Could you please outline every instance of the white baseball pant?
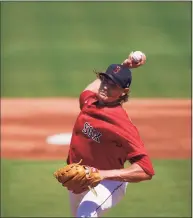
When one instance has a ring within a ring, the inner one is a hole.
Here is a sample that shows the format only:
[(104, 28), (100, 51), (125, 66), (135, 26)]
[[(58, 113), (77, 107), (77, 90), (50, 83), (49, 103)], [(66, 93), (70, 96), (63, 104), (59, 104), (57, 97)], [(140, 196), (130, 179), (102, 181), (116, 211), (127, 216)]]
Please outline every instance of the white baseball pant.
[(103, 180), (102, 182), (95, 187), (96, 193), (97, 191), (97, 196), (94, 195), (92, 191), (87, 191), (80, 194), (74, 194), (70, 191), (69, 194), (71, 210), (73, 217), (100, 217), (108, 210), (119, 203), (120, 201), (125, 195), (126, 194), (127, 182), (123, 182), (108, 180)]

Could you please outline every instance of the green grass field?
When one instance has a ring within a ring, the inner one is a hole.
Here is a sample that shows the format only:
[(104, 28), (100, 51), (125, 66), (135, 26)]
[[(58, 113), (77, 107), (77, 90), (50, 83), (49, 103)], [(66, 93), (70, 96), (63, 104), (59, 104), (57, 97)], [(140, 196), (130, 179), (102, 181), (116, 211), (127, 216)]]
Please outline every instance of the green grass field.
[[(2, 196), (1, 202), (2, 206), (1, 209), (2, 217), (65, 217), (70, 216), (69, 204), (67, 191), (56, 181), (52, 174), (57, 168), (62, 166), (62, 161), (29, 161), (7, 160), (2, 160), (1, 183)], [(154, 163), (156, 174), (151, 181), (135, 184), (129, 184), (128, 187), (125, 199), (105, 216), (130, 217), (190, 217), (191, 211), (191, 164), (190, 160), (155, 160)]]
[(101, 70), (105, 70), (110, 63), (120, 63), (128, 54), (131, 50), (141, 50), (145, 52), (147, 56), (147, 63), (142, 69), (134, 70), (131, 96), (136, 97), (185, 97), (187, 98), (191, 96), (191, 2), (1, 2), (1, 93), (3, 97), (11, 97), (78, 96), (79, 92), (90, 82), (94, 79), (93, 69)]

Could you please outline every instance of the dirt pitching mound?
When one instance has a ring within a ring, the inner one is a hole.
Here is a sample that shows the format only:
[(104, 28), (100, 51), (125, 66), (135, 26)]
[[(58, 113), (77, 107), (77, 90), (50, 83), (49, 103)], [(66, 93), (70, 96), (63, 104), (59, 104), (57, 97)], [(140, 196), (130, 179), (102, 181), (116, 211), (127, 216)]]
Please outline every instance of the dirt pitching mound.
[[(66, 159), (68, 148), (68, 146), (47, 145), (46, 138), (50, 135), (60, 133), (71, 132), (76, 118), (79, 112), (78, 99), (65, 98), (53, 99), (1, 99), (1, 158), (8, 158), (33, 159)], [(190, 158), (191, 154), (191, 100), (156, 99), (133, 99), (124, 105), (133, 123), (138, 127), (140, 134), (151, 157), (152, 158)]]

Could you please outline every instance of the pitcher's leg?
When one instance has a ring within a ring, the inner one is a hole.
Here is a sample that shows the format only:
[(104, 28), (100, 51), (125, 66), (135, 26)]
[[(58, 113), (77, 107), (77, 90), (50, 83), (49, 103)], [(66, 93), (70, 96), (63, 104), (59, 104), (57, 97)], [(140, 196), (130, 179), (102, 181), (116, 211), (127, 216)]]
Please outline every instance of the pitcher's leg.
[(90, 191), (86, 193), (79, 205), (76, 216), (79, 217), (100, 217), (108, 210), (117, 204), (124, 196), (126, 191), (127, 183), (120, 182), (116, 181), (104, 180), (99, 185), (95, 187), (96, 193), (97, 191), (97, 196), (96, 196)]
[(70, 190), (69, 192), (70, 208), (72, 216), (75, 217), (76, 217), (77, 211), (78, 208), (82, 199), (86, 193), (87, 192), (85, 192), (81, 194), (73, 194)]

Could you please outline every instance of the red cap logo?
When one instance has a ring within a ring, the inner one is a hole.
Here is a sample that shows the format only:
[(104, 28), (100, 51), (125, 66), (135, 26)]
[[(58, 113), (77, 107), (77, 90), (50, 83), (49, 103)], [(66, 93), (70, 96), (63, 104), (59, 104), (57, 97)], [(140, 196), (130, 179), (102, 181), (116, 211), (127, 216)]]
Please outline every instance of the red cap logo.
[(121, 67), (120, 66), (116, 66), (116, 67), (113, 71), (114, 73), (118, 73), (121, 69)]

